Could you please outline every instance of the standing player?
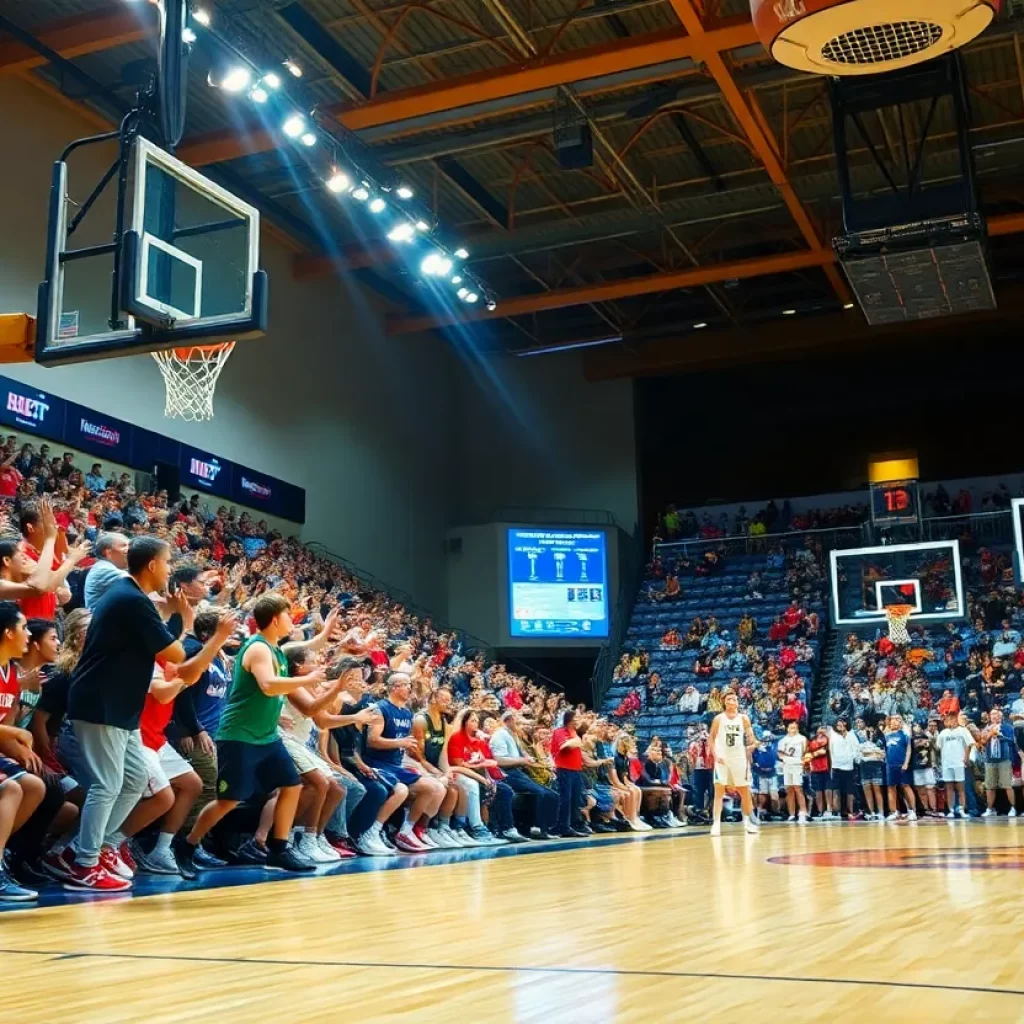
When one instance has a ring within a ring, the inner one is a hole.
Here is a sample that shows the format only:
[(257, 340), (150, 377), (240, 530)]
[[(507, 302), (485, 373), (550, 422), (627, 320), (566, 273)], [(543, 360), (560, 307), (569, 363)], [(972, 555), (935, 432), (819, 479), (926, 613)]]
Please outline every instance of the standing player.
[(748, 716), (739, 713), (739, 700), (735, 693), (727, 693), (724, 699), (724, 712), (717, 715), (712, 724), (710, 735), (710, 745), (714, 753), (715, 765), (712, 836), (719, 836), (721, 832), (721, 818), (723, 801), (727, 787), (739, 790), (746, 831), (752, 834), (759, 833), (759, 826), (754, 817), (750, 789), (751, 781), (750, 754), (757, 744)]
[(807, 746), (807, 740), (799, 731), (799, 726), (795, 720), (787, 723), (787, 733), (780, 739), (778, 748), (780, 759), (783, 766), (783, 778), (789, 815), (789, 822), (797, 821), (801, 824), (807, 824), (807, 809), (803, 786), (803, 761)]
[(174, 842), (176, 856), (185, 869), (196, 867), (195, 849), (210, 830), (234, 808), (257, 793), (278, 792), (266, 866), (294, 872), (314, 871), (314, 866), (287, 845), (302, 788), (293, 761), (278, 734), (278, 723), (286, 695), (306, 687), (315, 688), (327, 675), (321, 667), (296, 678), (289, 678), (286, 655), (279, 645), (293, 630), (287, 598), (271, 591), (256, 599), (251, 610), (258, 629), (242, 646), (235, 661), (233, 678), (217, 733), (218, 798), (202, 809), (189, 835)]

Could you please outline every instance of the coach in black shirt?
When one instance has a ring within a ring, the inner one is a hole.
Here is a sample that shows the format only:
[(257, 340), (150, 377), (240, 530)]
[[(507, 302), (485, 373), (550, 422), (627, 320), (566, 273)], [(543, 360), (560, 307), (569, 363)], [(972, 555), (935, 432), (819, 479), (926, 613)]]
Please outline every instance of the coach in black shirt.
[(157, 657), (178, 665), (186, 659), (183, 647), (176, 637), (181, 631), (186, 598), (178, 592), (165, 601), (165, 609), (171, 616), (169, 629), (149, 595), (166, 589), (170, 573), (170, 545), (156, 537), (133, 538), (128, 551), (128, 576), (112, 584), (94, 608), (81, 657), (71, 679), (67, 709), (81, 757), (92, 779), (82, 812), (69, 883), (76, 888), (112, 890), (126, 886), (111, 884), (116, 858), (114, 835), (144, 792), (148, 777), (138, 725)]

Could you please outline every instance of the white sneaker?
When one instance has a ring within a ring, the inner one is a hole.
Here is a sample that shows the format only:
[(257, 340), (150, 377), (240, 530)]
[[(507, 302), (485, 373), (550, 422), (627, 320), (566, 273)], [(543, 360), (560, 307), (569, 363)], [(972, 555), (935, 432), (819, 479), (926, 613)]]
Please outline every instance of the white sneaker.
[(759, 834), (760, 829), (758, 823), (752, 818), (747, 818), (744, 823), (746, 832), (750, 834)]
[(678, 828), (685, 827), (685, 822), (681, 821), (674, 813), (669, 813), (668, 819), (670, 823), (673, 828)]
[(918, 816), (916, 811), (910, 810), (907, 815), (907, 821), (918, 821)]
[(806, 825), (808, 822), (807, 814), (801, 812), (798, 816), (798, 824), (802, 825)]
[(399, 831), (395, 837), (395, 846), (400, 850), (407, 853), (423, 853), (428, 852), (430, 848), (420, 842), (419, 838), (414, 834), (411, 828), (407, 828)]
[(439, 849), (440, 847), (431, 834), (431, 830), (427, 829), (420, 833), (416, 833), (421, 843), (431, 849)]
[(438, 830), (445, 838), (451, 848), (461, 848), (467, 845), (456, 831), (449, 825), (441, 825)]
[(473, 848), (481, 845), (469, 833), (466, 829), (460, 828), (452, 832), (459, 841), (461, 846), (465, 848)]
[(433, 843), (435, 848), (442, 849), (449, 849), (454, 848), (454, 844), (445, 836), (440, 825), (427, 831), (427, 834)]
[(945, 817), (948, 819), (954, 819), (955, 815), (953, 811), (951, 810), (946, 813)]
[(796, 823), (798, 819), (796, 815), (792, 815), (788, 817), (787, 821), (790, 823)]
[(721, 823), (716, 823), (711, 826), (710, 835), (712, 837), (721, 837)]
[(320, 848), (315, 833), (302, 832), (297, 836), (294, 846), (299, 855), (316, 865), (321, 865), (333, 862), (323, 852)]
[(318, 847), (323, 854), (330, 859), (332, 863), (340, 862), (342, 859), (341, 855), (334, 849), (328, 841), (325, 835), (321, 833), (316, 836), (316, 842)]
[(500, 834), (500, 838), (503, 838), (507, 840), (511, 843), (519, 843), (526, 842), (527, 838), (520, 833), (518, 831), (515, 827), (513, 827), (506, 830)]
[(397, 855), (395, 850), (389, 846), (384, 844), (379, 837), (369, 832), (367, 832), (355, 842), (356, 849), (361, 853), (367, 856), (382, 856), (389, 857)]
[(180, 872), (172, 851), (168, 849), (159, 850), (155, 849), (147, 854), (140, 853), (137, 863), (140, 870), (147, 873), (166, 875), (178, 875)]
[(966, 811), (962, 808), (957, 808), (956, 816), (961, 819), (967, 819), (968, 815)]
[(897, 821), (901, 818), (898, 812), (892, 812), (886, 817), (885, 821)]
[(997, 816), (995, 811), (991, 808), (988, 808), (982, 813), (981, 818), (989, 818)]
[(1011, 808), (1009, 811), (1007, 816), (1010, 818), (1017, 818), (1018, 814), (1015, 808)]

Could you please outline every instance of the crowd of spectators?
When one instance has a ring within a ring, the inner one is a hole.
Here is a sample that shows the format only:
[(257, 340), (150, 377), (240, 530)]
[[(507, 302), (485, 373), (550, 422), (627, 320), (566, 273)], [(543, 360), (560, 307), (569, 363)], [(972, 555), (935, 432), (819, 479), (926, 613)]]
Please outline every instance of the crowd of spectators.
[(196, 878), (197, 872), (229, 864), (252, 864), (304, 872), (348, 858), (515, 843), (617, 829), (644, 830), (676, 823), (658, 812), (641, 819), (640, 779), (644, 762), (612, 726), (582, 706), (570, 707), (562, 695), (468, 648), (456, 632), (445, 630), (244, 510), (209, 507), (198, 495), (172, 502), (165, 491), (138, 493), (128, 473), (109, 477), (101, 464), (76, 465), (75, 455), (17, 444), (13, 435), (2, 448), (0, 569), (0, 900), (31, 900), (48, 878), (75, 889), (110, 892), (129, 888), (137, 871)]
[(849, 504), (832, 507), (795, 511), (787, 498), (780, 506), (773, 500), (752, 514), (743, 505), (731, 514), (725, 511), (715, 514), (713, 510), (702, 511), (699, 516), (694, 510), (681, 511), (674, 505), (669, 505), (660, 518), (654, 539), (655, 547), (660, 543), (694, 539), (711, 540), (727, 537), (753, 537), (789, 532), (858, 526), (870, 518), (870, 508), (865, 504)]

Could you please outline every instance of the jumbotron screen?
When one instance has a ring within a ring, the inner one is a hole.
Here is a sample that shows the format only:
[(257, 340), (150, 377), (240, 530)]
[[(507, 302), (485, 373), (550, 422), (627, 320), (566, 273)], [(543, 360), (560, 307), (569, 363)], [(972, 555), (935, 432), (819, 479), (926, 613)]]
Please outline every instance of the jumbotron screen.
[(556, 638), (608, 637), (609, 611), (606, 535), (601, 531), (530, 528), (507, 528), (509, 582), (509, 628), (511, 637)]

